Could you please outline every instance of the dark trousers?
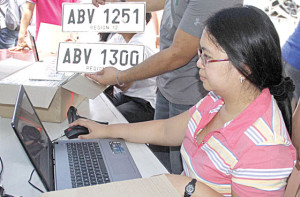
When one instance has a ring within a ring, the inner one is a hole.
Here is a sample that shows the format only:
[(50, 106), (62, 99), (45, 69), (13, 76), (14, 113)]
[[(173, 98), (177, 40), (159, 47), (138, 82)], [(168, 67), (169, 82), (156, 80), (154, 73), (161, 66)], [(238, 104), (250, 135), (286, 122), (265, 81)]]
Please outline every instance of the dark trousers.
[(5, 49), (16, 46), (17, 44), (18, 39), (18, 35), (19, 31), (16, 31), (10, 30), (7, 28), (3, 28), (2, 30), (1, 28), (0, 35), (0, 49)]
[[(183, 170), (182, 162), (181, 157), (180, 150), (180, 146), (173, 147), (161, 146), (153, 145), (149, 145), (149, 147), (156, 156), (166, 168), (170, 173), (176, 174), (180, 174)], [(172, 103), (165, 98), (161, 93), (160, 91), (157, 92), (156, 103), (155, 116), (155, 120), (162, 119), (166, 119), (177, 115), (184, 112), (193, 106), (191, 105), (186, 105), (176, 104)]]
[(149, 102), (143, 99), (139, 98), (126, 96), (123, 92), (121, 92), (114, 95), (108, 95), (108, 96), (112, 102), (120, 112), (127, 120), (127, 121), (131, 123), (138, 122), (153, 120), (154, 116), (154, 109)]

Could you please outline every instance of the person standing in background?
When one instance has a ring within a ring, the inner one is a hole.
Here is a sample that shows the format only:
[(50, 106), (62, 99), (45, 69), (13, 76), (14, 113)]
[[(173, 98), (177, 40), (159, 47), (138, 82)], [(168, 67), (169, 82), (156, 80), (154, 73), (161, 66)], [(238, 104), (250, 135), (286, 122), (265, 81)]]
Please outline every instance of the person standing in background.
[[(146, 121), (153, 120), (154, 116), (156, 95), (156, 82), (155, 77), (137, 81), (130, 83), (115, 85), (113, 88), (113, 95), (108, 96), (116, 107), (127, 120), (130, 123)], [(149, 35), (145, 33), (115, 33), (111, 38), (107, 40), (107, 43), (121, 44), (144, 45), (144, 59), (148, 58), (154, 54), (153, 48), (151, 46), (147, 41)], [(148, 24), (151, 18), (151, 13), (146, 13), (146, 25)]]
[[(160, 23), (157, 12), (151, 12), (152, 18), (151, 17), (152, 25), (149, 25), (148, 23), (147, 27), (151, 28), (152, 32), (155, 36), (154, 43), (155, 48), (158, 50), (159, 50), (159, 36), (160, 38), (159, 32), (159, 28), (160, 26), (159, 21)], [(147, 29), (146, 30), (147, 32)]]
[[(224, 8), (233, 6), (238, 4), (242, 5), (244, 0), (205, 0), (201, 1), (197, 0), (146, 0), (147, 13), (164, 9), (162, 20), (160, 27), (160, 51), (141, 63), (129, 69), (123, 71), (119, 71), (115, 68), (111, 67), (104, 68), (101, 72), (93, 74), (85, 75), (105, 85), (114, 85), (118, 83), (126, 83), (157, 76), (157, 84), (158, 88), (154, 119), (166, 119), (177, 115), (187, 110), (204, 97), (207, 93), (199, 79), (198, 70), (196, 63), (198, 59), (197, 54), (197, 50), (199, 47), (199, 43), (203, 28), (203, 22), (212, 14)], [(183, 170), (179, 151), (180, 147), (169, 147), (149, 146), (159, 159), (170, 172), (180, 174)], [(93, 4), (97, 7), (101, 4), (105, 4), (105, 0), (96, 0), (92, 0)], [(145, 1), (145, 0), (121, 0), (124, 2), (130, 2)], [(106, 0), (108, 2), (112, 1), (116, 2), (119, 0)]]
[(299, 22), (295, 30), (285, 43), (282, 48), (282, 57), (284, 61), (284, 68), (286, 73), (293, 81), (295, 85), (294, 98), (296, 102), (294, 103), (297, 103), (299, 99), (300, 93), (300, 24)]
[(292, 128), (292, 141), (297, 151), (297, 156), (296, 167), (299, 172), (300, 170), (300, 100), (298, 100), (298, 102), (297, 106), (293, 115), (293, 118), (292, 123), (293, 121)]
[(291, 77), (295, 85), (295, 90), (293, 94), (293, 98), (295, 106), (293, 109), (294, 111), (292, 122), (292, 139), (293, 143), (296, 148), (297, 152), (297, 156), (296, 167), (299, 172), (300, 170), (300, 98), (299, 100), (300, 92), (300, 22), (299, 22), (295, 30), (285, 43), (282, 48), (282, 56), (284, 64), (284, 68), (287, 75), (287, 76)]
[(19, 34), (17, 46), (13, 48), (9, 49), (13, 51), (18, 51), (23, 49), (27, 47), (29, 47), (27, 41), (26, 43), (25, 39), (27, 35), (27, 29), (31, 20), (33, 16), (34, 8), (36, 8), (36, 34), (35, 39), (37, 39), (40, 25), (41, 23), (45, 23), (57, 25), (61, 25), (62, 21), (62, 3), (66, 2), (73, 3), (78, 1), (76, 0), (27, 0), (26, 3), (23, 15), (21, 21)]
[(5, 4), (1, 7), (6, 7), (6, 9), (1, 9), (0, 11), (0, 15), (4, 17), (1, 21), (0, 45), (0, 49), (5, 49), (16, 46), (17, 44), (19, 31), (20, 27), (20, 23), (26, 0), (7, 0), (9, 1), (2, 3)]

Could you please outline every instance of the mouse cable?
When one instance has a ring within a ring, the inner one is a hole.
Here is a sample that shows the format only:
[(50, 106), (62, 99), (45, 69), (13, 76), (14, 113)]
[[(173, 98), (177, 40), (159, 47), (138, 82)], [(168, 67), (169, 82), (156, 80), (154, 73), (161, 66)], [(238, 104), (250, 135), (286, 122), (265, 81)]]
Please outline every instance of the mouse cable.
[[(1, 156), (0, 159), (1, 168), (0, 173), (0, 179), (1, 181), (1, 177), (3, 170), (3, 162)], [(0, 185), (0, 197), (3, 197), (4, 193), (4, 187), (3, 189), (2, 185)]]
[(33, 188), (41, 192), (42, 193), (44, 193), (44, 191), (43, 191), (36, 186), (32, 183), (31, 182), (32, 176), (35, 171), (35, 169), (32, 170), (29, 180), (28, 181), (28, 182)]
[(52, 143), (65, 136), (65, 134), (63, 134), (63, 135), (51, 141)]
[(0, 162), (1, 166), (0, 175), (0, 179), (1, 181), (1, 176), (4, 168), (3, 163), (1, 156), (0, 157)]
[[(6, 194), (4, 192), (4, 188), (1, 184), (0, 186), (0, 197), (14, 197), (12, 195)], [(4, 168), (3, 162), (1, 156), (0, 157), (0, 163), (1, 167), (0, 174), (0, 179), (1, 181), (1, 176), (3, 172)]]

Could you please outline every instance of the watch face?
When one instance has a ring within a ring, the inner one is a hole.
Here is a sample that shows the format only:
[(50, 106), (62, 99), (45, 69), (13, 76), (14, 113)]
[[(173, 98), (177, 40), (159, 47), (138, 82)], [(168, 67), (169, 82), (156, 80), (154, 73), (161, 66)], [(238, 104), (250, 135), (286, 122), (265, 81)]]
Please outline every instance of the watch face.
[(186, 192), (191, 193), (193, 193), (195, 188), (194, 187), (193, 185), (188, 185), (186, 188)]

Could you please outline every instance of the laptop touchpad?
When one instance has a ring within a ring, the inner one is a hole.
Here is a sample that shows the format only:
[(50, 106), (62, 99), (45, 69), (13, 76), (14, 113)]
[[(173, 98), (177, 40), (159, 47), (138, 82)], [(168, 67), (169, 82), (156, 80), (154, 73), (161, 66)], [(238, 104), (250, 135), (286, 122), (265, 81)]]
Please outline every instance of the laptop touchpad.
[(124, 142), (123, 141), (115, 140), (105, 140), (106, 142), (104, 146), (102, 146), (104, 152), (103, 156), (105, 156), (106, 160), (107, 167), (109, 170), (112, 177), (111, 177), (113, 181), (119, 181), (137, 178), (141, 177), (139, 172)]

